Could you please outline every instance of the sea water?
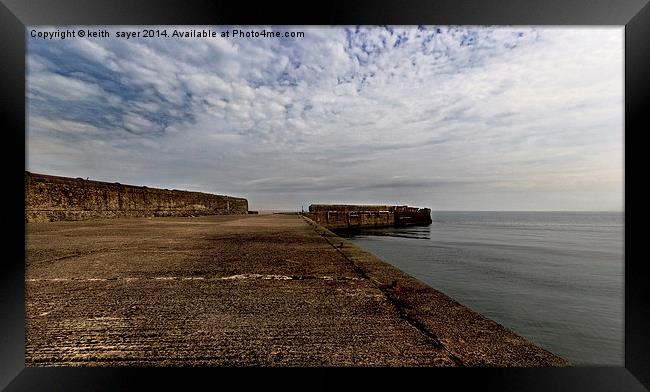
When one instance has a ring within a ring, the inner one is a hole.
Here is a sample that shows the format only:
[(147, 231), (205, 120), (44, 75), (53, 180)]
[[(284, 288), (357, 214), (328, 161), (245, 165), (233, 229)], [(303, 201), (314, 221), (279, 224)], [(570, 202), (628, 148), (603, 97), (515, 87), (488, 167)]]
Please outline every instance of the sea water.
[(624, 366), (624, 332), (624, 225), (622, 212), (440, 212), (432, 211), (432, 225), (366, 230), (350, 236), (352, 242), (482, 314), (577, 365), (588, 366)]

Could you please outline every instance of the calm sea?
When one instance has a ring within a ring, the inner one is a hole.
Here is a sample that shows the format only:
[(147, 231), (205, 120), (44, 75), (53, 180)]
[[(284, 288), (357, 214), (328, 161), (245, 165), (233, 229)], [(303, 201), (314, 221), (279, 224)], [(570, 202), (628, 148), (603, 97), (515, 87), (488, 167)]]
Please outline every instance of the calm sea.
[(623, 239), (624, 231), (623, 212), (440, 212), (432, 211), (433, 223), (429, 226), (367, 230), (349, 237), (354, 243), (484, 315), (577, 365), (598, 365), (623, 366), (624, 333), (623, 326), (624, 252)]

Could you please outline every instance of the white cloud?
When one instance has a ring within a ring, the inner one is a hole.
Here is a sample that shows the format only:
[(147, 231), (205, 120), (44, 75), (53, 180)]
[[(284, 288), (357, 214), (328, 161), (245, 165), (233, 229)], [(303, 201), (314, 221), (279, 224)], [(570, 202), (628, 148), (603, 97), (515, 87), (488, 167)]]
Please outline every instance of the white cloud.
[(123, 118), (124, 125), (127, 130), (137, 133), (148, 133), (156, 129), (157, 127), (155, 123), (138, 114), (134, 113), (127, 113)]
[[(305, 39), (274, 39), (89, 40), (59, 42), (59, 60), (50, 62), (55, 42), (48, 42), (49, 50), (29, 40), (28, 94), (34, 126), (75, 129), (76, 139), (67, 141), (84, 148), (74, 160), (44, 152), (44, 144), (35, 136), (28, 139), (29, 167), (35, 171), (52, 169), (73, 171), (84, 159), (95, 162), (92, 176), (174, 188), (181, 183), (198, 190), (236, 193), (264, 203), (261, 207), (289, 208), (313, 200), (346, 199), (359, 202), (402, 202), (457, 209), (516, 209), (538, 203), (537, 209), (622, 209), (623, 33), (622, 28), (468, 28), (435, 26), (424, 29), (414, 27), (374, 28), (293, 28), (305, 31)], [(73, 101), (105, 101), (100, 110), (74, 106)], [(119, 157), (130, 172), (115, 171), (113, 161)], [(71, 108), (58, 116), (50, 108), (56, 105)], [(92, 62), (96, 73), (84, 67), (79, 59)], [(80, 128), (74, 123), (93, 124), (94, 130)]]
[(81, 122), (58, 119), (53, 119), (37, 116), (28, 118), (28, 128), (33, 132), (47, 132), (51, 131), (74, 134), (84, 136), (97, 136), (99, 129), (91, 124)]
[(101, 97), (104, 91), (97, 85), (93, 83), (88, 83), (81, 80), (48, 72), (30, 74), (28, 81), (29, 89), (33, 92), (44, 95), (49, 99), (69, 101), (74, 101), (94, 99)]
[(72, 43), (73, 47), (77, 49), (81, 55), (92, 61), (103, 63), (108, 62), (111, 58), (111, 53), (106, 49), (99, 44), (90, 40), (73, 40)]

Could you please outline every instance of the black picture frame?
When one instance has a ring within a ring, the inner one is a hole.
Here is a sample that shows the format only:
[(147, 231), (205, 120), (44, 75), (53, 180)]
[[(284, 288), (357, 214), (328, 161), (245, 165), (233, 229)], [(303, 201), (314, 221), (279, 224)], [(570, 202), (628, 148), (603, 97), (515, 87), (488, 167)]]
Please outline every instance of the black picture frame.
[[(580, 367), (565, 369), (537, 368), (530, 369), (512, 368), (433, 369), (409, 370), (399, 377), (398, 384), (406, 378), (427, 383), (451, 383), (455, 389), (469, 386), (497, 390), (531, 390), (640, 391), (650, 389), (650, 315), (649, 294), (650, 278), (643, 253), (643, 226), (647, 215), (643, 192), (633, 190), (643, 180), (640, 162), (643, 156), (641, 139), (648, 128), (645, 117), (650, 87), (650, 7), (647, 0), (606, 1), (602, 0), (543, 0), (387, 1), (367, 0), (353, 2), (337, 1), (312, 4), (269, 1), (252, 4), (248, 1), (144, 1), (0, 0), (0, 26), (1, 106), (4, 152), (2, 156), (4, 184), (3, 222), (5, 229), (0, 290), (0, 387), (10, 390), (116, 390), (179, 383), (186, 388), (208, 382), (215, 386), (215, 373), (223, 373), (224, 369), (102, 368), (26, 368), (24, 358), (25, 342), (24, 209), (25, 118), (25, 25), (135, 25), (156, 24), (331, 25), (383, 24), (502, 25), (625, 25), (625, 351), (625, 367)], [(362, 376), (364, 383), (395, 381), (390, 372), (383, 371)], [(276, 371), (280, 378), (258, 380), (283, 386), (293, 383), (286, 369)], [(332, 377), (319, 377), (319, 385), (336, 385), (340, 381)]]

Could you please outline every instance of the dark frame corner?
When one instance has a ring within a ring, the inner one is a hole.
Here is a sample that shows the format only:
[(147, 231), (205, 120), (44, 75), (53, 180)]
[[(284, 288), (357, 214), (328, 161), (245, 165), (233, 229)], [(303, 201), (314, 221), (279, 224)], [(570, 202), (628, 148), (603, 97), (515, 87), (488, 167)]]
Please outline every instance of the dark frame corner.
[[(138, 384), (151, 386), (153, 372), (157, 383), (167, 383), (177, 377), (179, 369), (105, 369), (25, 368), (24, 297), (24, 215), (21, 206), (24, 202), (25, 130), (25, 25), (159, 24), (336, 24), (340, 25), (373, 24), (560, 25), (625, 25), (625, 235), (625, 368), (521, 369), (471, 369), (475, 377), (464, 377), (456, 372), (430, 369), (408, 375), (428, 380), (434, 371), (436, 380), (444, 379), (457, 387), (471, 385), (500, 390), (531, 390), (640, 391), (650, 388), (650, 327), (648, 306), (650, 279), (644, 258), (633, 257), (642, 254), (640, 232), (647, 221), (641, 192), (633, 192), (633, 180), (639, 170), (632, 160), (642, 155), (640, 137), (647, 128), (643, 126), (650, 91), (648, 75), (650, 68), (650, 5), (647, 0), (555, 0), (435, 1), (431, 2), (411, 0), (401, 2), (364, 0), (352, 3), (339, 0), (306, 7), (266, 1), (252, 7), (248, 2), (204, 1), (158, 1), (94, 0), (81, 3), (71, 0), (0, 0), (0, 19), (1, 111), (3, 123), (5, 152), (2, 156), (3, 166), (11, 169), (5, 173), (5, 193), (11, 206), (4, 214), (9, 233), (4, 252), (0, 289), (0, 315), (2, 320), (0, 332), (0, 388), (11, 390), (71, 390), (124, 389)], [(211, 378), (214, 383), (214, 374), (218, 369), (192, 370), (193, 379)]]

